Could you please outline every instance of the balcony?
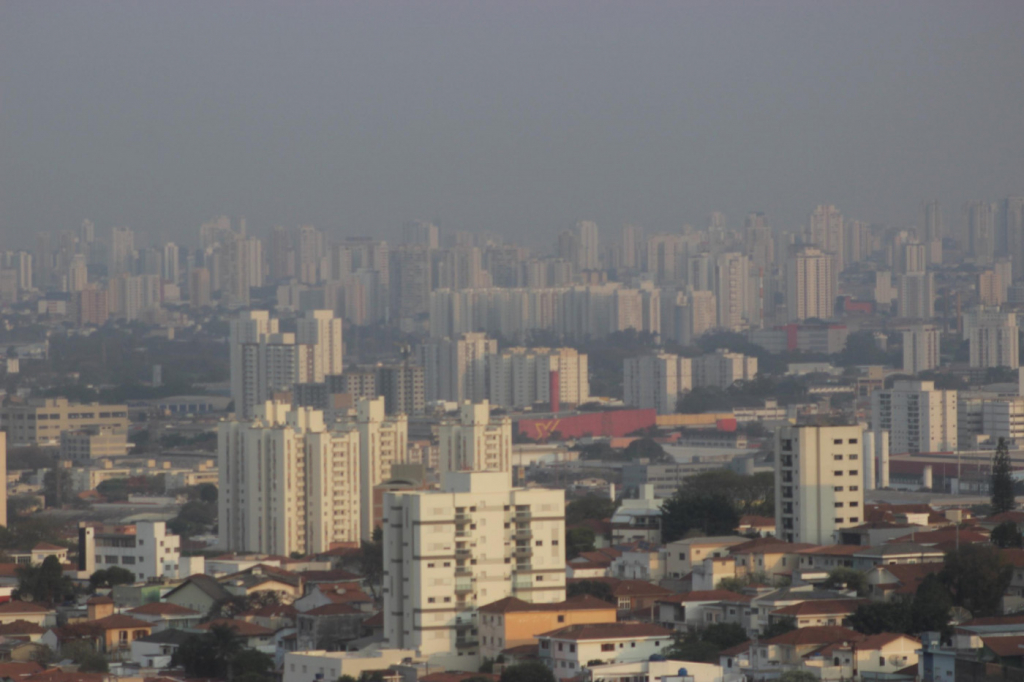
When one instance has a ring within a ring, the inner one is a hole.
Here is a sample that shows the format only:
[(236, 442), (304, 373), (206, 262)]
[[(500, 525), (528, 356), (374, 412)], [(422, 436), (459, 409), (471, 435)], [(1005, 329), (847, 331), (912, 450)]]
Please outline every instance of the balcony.
[(468, 637), (457, 637), (456, 642), (456, 648), (469, 648), (478, 646), (478, 638), (475, 636)]
[(517, 545), (514, 550), (515, 556), (532, 556), (532, 548), (528, 545)]
[(472, 576), (473, 573), (471, 567), (467, 565), (457, 565), (455, 571), (455, 577), (466, 576)]
[(529, 527), (525, 527), (523, 528), (517, 528), (514, 534), (514, 538), (518, 540), (529, 540), (533, 538), (532, 529)]
[(458, 594), (465, 594), (473, 591), (474, 587), (474, 582), (472, 578), (458, 578), (455, 582), (455, 592)]

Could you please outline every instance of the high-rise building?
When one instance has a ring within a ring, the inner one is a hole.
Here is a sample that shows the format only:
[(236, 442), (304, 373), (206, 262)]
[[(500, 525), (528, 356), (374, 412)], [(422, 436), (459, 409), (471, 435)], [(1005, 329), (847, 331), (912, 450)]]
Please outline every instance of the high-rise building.
[(588, 357), (572, 348), (539, 348), (531, 349), (516, 347), (506, 349), (500, 353), (487, 355), (487, 365), (490, 403), (494, 405), (507, 408), (518, 408), (529, 407), (536, 403), (551, 403), (552, 387), (557, 387), (557, 402), (562, 406), (576, 406), (587, 401), (589, 394)]
[(194, 308), (210, 307), (211, 303), (211, 291), (210, 272), (207, 268), (197, 267), (191, 270), (189, 274), (189, 303)]
[(67, 290), (72, 293), (80, 291), (88, 285), (88, 268), (86, 258), (84, 254), (74, 254), (70, 261), (67, 276)]
[(675, 414), (680, 394), (692, 388), (692, 360), (667, 353), (657, 353), (625, 359), (623, 380), (625, 405), (642, 409), (655, 409), (660, 414)]
[(624, 269), (632, 270), (641, 268), (641, 260), (643, 240), (643, 230), (639, 226), (633, 225), (625, 225), (622, 230), (621, 265)]
[(391, 302), (391, 310), (398, 319), (414, 319), (429, 312), (430, 308), (430, 294), (433, 288), (431, 250), (423, 245), (401, 246), (391, 252), (390, 282)]
[(380, 366), (377, 371), (377, 387), (379, 394), (385, 399), (385, 410), (388, 415), (402, 414), (411, 415), (418, 415), (424, 413), (425, 403), (425, 373), (423, 367), (407, 360), (400, 363)]
[(1001, 214), (1001, 229), (1004, 235), (1007, 247), (1006, 253), (1012, 260), (1014, 269), (1019, 273), (1024, 273), (1024, 196), (1008, 197), (1004, 202)]
[(932, 200), (925, 205), (924, 218), (924, 240), (927, 250), (929, 264), (942, 264), (942, 241), (945, 233), (941, 208), (938, 200)]
[(180, 250), (176, 243), (168, 242), (163, 246), (162, 265), (162, 273), (164, 281), (176, 284), (180, 281)]
[(814, 247), (805, 247), (794, 250), (787, 263), (787, 273), (786, 302), (790, 321), (797, 321), (811, 318), (830, 319), (833, 314), (835, 295), (834, 261), (829, 255)]
[(373, 493), (375, 488), (391, 478), (393, 465), (407, 462), (408, 440), (408, 422), (405, 414), (386, 416), (384, 398), (360, 399), (357, 403), (355, 426), (360, 438), (360, 480), (361, 536), (364, 541), (370, 541), (374, 532)]
[(445, 400), (458, 402), (483, 400), (488, 397), (486, 379), (486, 357), (497, 352), (497, 341), (481, 333), (467, 333), (456, 339), (444, 338), (431, 340), (416, 347), (417, 361), (425, 370), (425, 392), (427, 401)]
[(109, 299), (107, 290), (92, 284), (73, 294), (72, 301), (73, 310), (72, 315), (76, 325), (80, 327), (87, 325), (101, 326), (106, 323), (109, 317)]
[(268, 402), (255, 409), (253, 419), (221, 421), (218, 432), (219, 494), (218, 498), (219, 544), (224, 550), (288, 556), (293, 552), (304, 554), (327, 551), (336, 543), (357, 544), (360, 539), (361, 495), (372, 495), (370, 490), (360, 487), (361, 465), (361, 434), (356, 428), (325, 427), (322, 412), (306, 408), (292, 409), (288, 404)]
[(440, 424), (438, 433), (439, 451), (439, 467), (442, 477), (449, 472), (476, 471), (485, 471), (510, 473), (512, 469), (512, 422), (508, 416), (491, 417), (489, 401), (485, 400), (477, 403), (465, 402), (460, 405), (457, 418), (444, 419)]
[(295, 277), (295, 270), (293, 238), (288, 229), (282, 226), (276, 226), (271, 231), (269, 241), (268, 256), (269, 276), (272, 282), (281, 282)]
[(296, 263), (296, 276), (301, 283), (308, 284), (316, 284), (319, 280), (319, 270), (321, 258), (323, 251), (323, 234), (311, 225), (304, 225), (299, 228), (296, 235), (295, 257)]
[(969, 249), (970, 253), (978, 264), (988, 264), (994, 261), (996, 245), (996, 221), (997, 209), (996, 205), (988, 202), (971, 202), (968, 206), (968, 227)]
[(902, 331), (903, 343), (903, 368), (905, 372), (914, 375), (940, 366), (940, 331), (936, 327), (924, 325), (918, 325)]
[(402, 240), (403, 244), (424, 246), (428, 249), (438, 249), (440, 245), (439, 233), (439, 229), (437, 225), (423, 221), (412, 221), (403, 225)]
[(756, 377), (758, 365), (757, 358), (727, 351), (726, 349), (717, 349), (716, 352), (693, 358), (691, 362), (692, 384), (694, 388), (703, 387), (728, 388), (738, 381), (751, 381)]
[(836, 276), (849, 264), (844, 255), (845, 240), (844, 225), (844, 218), (834, 205), (819, 205), (812, 213), (809, 220), (809, 226), (807, 234), (807, 241), (833, 257), (835, 274)]
[(897, 299), (900, 317), (911, 319), (929, 319), (934, 317), (934, 308), (935, 290), (933, 273), (927, 272), (916, 272), (899, 276)]
[(895, 454), (950, 451), (957, 447), (958, 416), (957, 411), (957, 392), (953, 390), (937, 390), (932, 381), (896, 381), (892, 389), (874, 391), (871, 396), (872, 412), (872, 431), (889, 431), (889, 451)]
[(1015, 313), (1004, 313), (996, 309), (980, 307), (964, 315), (964, 335), (970, 343), (970, 367), (1007, 367), (1015, 370), (1019, 365), (1018, 326)]
[(134, 232), (128, 227), (113, 227), (111, 233), (110, 259), (108, 265), (108, 276), (113, 277), (132, 272), (132, 263), (134, 256)]
[(244, 419), (251, 419), (257, 406), (273, 398), (276, 392), (288, 391), (297, 383), (321, 383), (327, 375), (342, 374), (342, 345), (340, 321), (335, 319), (330, 311), (307, 311), (305, 317), (299, 320), (297, 333), (279, 333), (278, 320), (270, 317), (268, 311), (246, 311), (230, 322), (230, 351), (232, 396), (236, 412)]
[(717, 256), (715, 271), (715, 292), (718, 305), (718, 328), (733, 331), (743, 328), (749, 318), (751, 306), (749, 284), (750, 261), (747, 257), (739, 253), (724, 253)]
[(599, 235), (598, 226), (593, 221), (579, 221), (576, 226), (578, 237), (579, 247), (576, 266), (578, 270), (591, 270), (600, 268), (599, 253)]
[(791, 542), (824, 545), (838, 543), (837, 531), (861, 524), (864, 518), (863, 478), (864, 434), (862, 425), (847, 426), (785, 426), (777, 429), (775, 446), (776, 460), (775, 497), (776, 537)]
[(440, 669), (476, 671), (480, 665), (477, 608), (508, 596), (532, 603), (557, 603), (565, 598), (564, 497), (563, 490), (512, 488), (506, 473), (454, 472), (443, 476), (441, 490), (389, 492), (384, 495), (384, 567), (383, 589), (384, 637), (389, 648), (416, 650)]

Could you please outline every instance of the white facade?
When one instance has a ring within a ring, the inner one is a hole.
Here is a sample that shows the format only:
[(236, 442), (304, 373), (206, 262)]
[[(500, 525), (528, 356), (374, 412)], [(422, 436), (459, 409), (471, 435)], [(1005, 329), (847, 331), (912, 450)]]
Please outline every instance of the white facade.
[(672, 414), (676, 412), (676, 407), (680, 394), (691, 389), (693, 384), (691, 359), (665, 353), (657, 353), (625, 359), (623, 381), (625, 404), (631, 407), (643, 409), (656, 409), (659, 414)]
[(811, 318), (829, 319), (832, 318), (835, 295), (835, 262), (832, 256), (816, 248), (804, 247), (791, 255), (787, 263), (787, 270), (786, 302), (790, 322)]
[(997, 443), (1000, 438), (1004, 439), (1010, 444), (1024, 444), (1024, 398), (1016, 396), (986, 400), (982, 404), (982, 434), (992, 441)]
[(361, 538), (367, 542), (373, 537), (373, 489), (391, 478), (392, 465), (406, 462), (408, 455), (408, 423), (406, 414), (399, 414), (389, 417), (385, 415), (385, 399), (380, 397), (375, 399), (360, 399), (357, 403), (355, 427), (359, 435), (360, 466), (359, 471), (360, 489)]
[(717, 326), (722, 329), (735, 331), (743, 328), (749, 319), (753, 307), (750, 299), (749, 281), (750, 260), (740, 253), (724, 253), (717, 256), (716, 267), (715, 293), (718, 305), (718, 317)]
[(693, 387), (715, 387), (723, 389), (727, 388), (737, 381), (748, 381), (754, 379), (757, 373), (757, 358), (729, 352), (723, 349), (719, 349), (714, 353), (694, 358), (692, 364)]
[(936, 327), (920, 325), (903, 331), (903, 370), (910, 374), (915, 374), (935, 368), (940, 365), (940, 331)]
[[(578, 678), (591, 661), (601, 661), (605, 663), (625, 663), (647, 661), (654, 655), (660, 655), (664, 649), (672, 644), (672, 632), (659, 626), (639, 623), (611, 623), (607, 624), (588, 624), (574, 625), (538, 636), (539, 657), (552, 671), (558, 680)], [(685, 666), (677, 662), (676, 670)]]
[(480, 664), (477, 608), (511, 595), (532, 603), (553, 603), (565, 600), (564, 493), (560, 490), (511, 488), (507, 474), (488, 472), (470, 472), (445, 474), (440, 491), (390, 492), (384, 495), (384, 567), (383, 591), (385, 624), (384, 633), (388, 648), (416, 649), (444, 668), (476, 671)]
[(511, 473), (512, 467), (512, 421), (507, 415), (491, 419), (489, 402), (485, 400), (480, 403), (462, 403), (457, 419), (446, 419), (440, 423), (438, 435), (439, 447), (439, 469), (442, 475), (448, 472), (483, 471)]
[(935, 286), (933, 273), (923, 272), (913, 272), (899, 276), (898, 287), (898, 311), (900, 317), (911, 319), (929, 319), (934, 317)]
[(892, 389), (874, 391), (871, 396), (872, 408), (872, 429), (876, 431), (886, 431), (890, 433), (889, 447), (891, 452), (898, 454), (909, 453), (950, 451), (957, 447), (958, 414), (957, 407), (957, 392), (953, 390), (936, 390), (932, 381), (896, 381)]
[(136, 522), (134, 532), (105, 532), (92, 527), (79, 527), (79, 570), (89, 575), (99, 570), (116, 566), (131, 571), (140, 582), (163, 577), (173, 578), (184, 577), (179, 575), (180, 547), (180, 537), (166, 532), (166, 522)]
[(225, 550), (284, 555), (297, 551), (304, 554), (329, 550), (332, 542), (359, 542), (361, 494), (372, 495), (372, 490), (360, 489), (360, 432), (354, 428), (327, 431), (321, 412), (305, 408), (293, 410), (283, 403), (265, 403), (252, 421), (222, 421), (219, 430), (219, 525), (220, 547)]
[(863, 426), (783, 426), (776, 432), (776, 536), (789, 542), (822, 544), (833, 544), (836, 530), (859, 525), (863, 520)]
[(978, 308), (964, 316), (964, 334), (970, 344), (970, 367), (1007, 367), (1015, 370), (1019, 365), (1018, 326), (1015, 313), (1003, 313), (995, 309)]
[(549, 403), (551, 399), (550, 390), (552, 372), (558, 374), (559, 400), (563, 406), (583, 404), (589, 397), (588, 357), (572, 348), (549, 349), (545, 348), (529, 349), (518, 347), (487, 356), (487, 364), (490, 402), (499, 407), (521, 408), (530, 406), (536, 403)]
[(484, 333), (467, 333), (454, 340), (447, 338), (434, 339), (417, 347), (417, 361), (425, 369), (425, 399), (429, 401), (444, 400), (460, 402), (464, 400), (478, 401), (488, 398), (486, 376), (487, 356), (497, 353), (497, 341), (489, 338)]

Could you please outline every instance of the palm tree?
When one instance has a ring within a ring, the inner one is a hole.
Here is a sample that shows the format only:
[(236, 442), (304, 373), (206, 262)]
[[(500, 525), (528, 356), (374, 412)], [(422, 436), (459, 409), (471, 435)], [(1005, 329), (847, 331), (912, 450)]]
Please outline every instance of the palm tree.
[(219, 624), (209, 627), (208, 634), (215, 658), (223, 664), (228, 682), (233, 679), (233, 662), (235, 658), (243, 649), (242, 641), (234, 627), (224, 624)]

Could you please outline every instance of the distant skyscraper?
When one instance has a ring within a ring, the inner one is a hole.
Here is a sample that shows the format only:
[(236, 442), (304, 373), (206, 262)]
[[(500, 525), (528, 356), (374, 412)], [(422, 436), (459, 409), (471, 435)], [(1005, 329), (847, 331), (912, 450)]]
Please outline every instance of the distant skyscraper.
[(996, 309), (980, 307), (964, 315), (964, 335), (970, 342), (970, 367), (1007, 367), (1014, 370), (1019, 367), (1018, 325), (1015, 313), (1004, 313)]
[(641, 251), (643, 240), (643, 229), (635, 225), (624, 225), (622, 232), (622, 248), (621, 263), (624, 268), (629, 269), (637, 269), (641, 267)]
[(718, 304), (718, 328), (734, 331), (741, 329), (744, 325), (751, 307), (748, 302), (749, 294), (749, 258), (739, 253), (724, 253), (717, 256), (716, 263), (715, 292)]
[(935, 290), (933, 273), (916, 272), (900, 276), (898, 286), (898, 305), (900, 317), (911, 319), (921, 319), (926, 320), (934, 317), (934, 308)]
[(413, 221), (403, 225), (402, 241), (404, 244), (425, 246), (429, 249), (438, 249), (440, 244), (439, 229), (437, 225), (423, 221)]
[(300, 282), (307, 284), (316, 284), (318, 280), (318, 273), (321, 257), (323, 253), (323, 235), (314, 226), (306, 225), (299, 228), (296, 238), (296, 274)]
[(988, 202), (973, 202), (968, 205), (968, 232), (970, 253), (979, 264), (988, 264), (993, 262), (995, 256), (996, 236), (995, 224), (997, 211), (995, 205)]
[(456, 339), (443, 338), (431, 340), (417, 347), (417, 361), (425, 370), (425, 392), (427, 401), (442, 400), (460, 402), (467, 400), (478, 401), (487, 399), (486, 368), (487, 356), (497, 352), (497, 341), (489, 338), (484, 333), (467, 333)]
[(903, 331), (903, 370), (912, 375), (938, 367), (940, 363), (940, 330), (934, 326), (918, 325)]
[(134, 253), (134, 232), (128, 227), (113, 227), (111, 233), (111, 243), (110, 258), (108, 266), (108, 276), (112, 277), (131, 272), (132, 261)]
[(828, 319), (832, 317), (835, 295), (833, 270), (835, 263), (833, 257), (814, 247), (804, 247), (796, 250), (791, 255), (787, 264), (787, 275), (786, 300), (789, 319), (795, 321), (811, 318)]
[(845, 240), (843, 216), (834, 205), (819, 205), (810, 216), (808, 235), (808, 241), (822, 250), (834, 256), (836, 267), (835, 276), (848, 265), (844, 253)]
[(180, 281), (180, 270), (179, 261), (180, 255), (178, 246), (174, 242), (169, 242), (163, 246), (162, 271), (164, 281), (176, 284)]
[(579, 246), (577, 270), (597, 269), (600, 267), (599, 256), (599, 237), (598, 226), (593, 221), (579, 221), (576, 226), (579, 240)]
[(75, 254), (72, 258), (69, 266), (67, 278), (67, 290), (72, 293), (80, 291), (86, 287), (88, 283), (88, 269), (85, 254)]
[(1005, 235), (1007, 246), (1006, 255), (1012, 258), (1014, 271), (1019, 275), (1024, 272), (1024, 197), (1008, 197), (1003, 204), (1002, 217), (1002, 229)]
[(211, 306), (211, 292), (210, 273), (207, 268), (197, 268), (192, 269), (189, 275), (189, 303), (194, 308), (199, 308)]
[(940, 204), (937, 200), (929, 201), (925, 206), (924, 229), (924, 238), (926, 242), (937, 241), (941, 241), (944, 236), (944, 230), (943, 217)]

